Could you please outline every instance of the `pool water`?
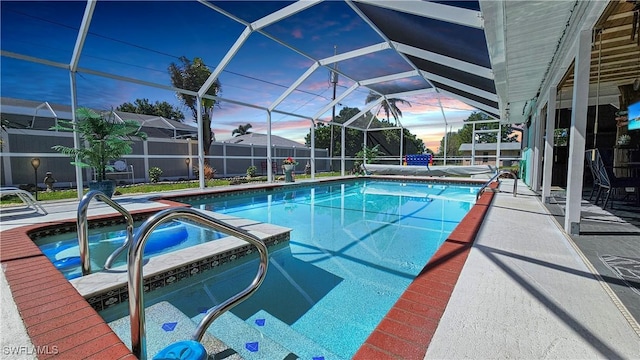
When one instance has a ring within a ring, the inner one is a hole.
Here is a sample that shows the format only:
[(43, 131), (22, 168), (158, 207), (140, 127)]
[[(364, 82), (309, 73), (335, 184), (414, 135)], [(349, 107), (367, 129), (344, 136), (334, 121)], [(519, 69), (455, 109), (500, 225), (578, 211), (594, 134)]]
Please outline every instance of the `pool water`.
[[(224, 234), (181, 221), (171, 221), (160, 225), (151, 234), (145, 248), (145, 258), (171, 252), (180, 249), (221, 238)], [(82, 275), (77, 233), (63, 233), (55, 235), (47, 236), (37, 240), (36, 243), (44, 254), (67, 279), (72, 279)], [(102, 270), (108, 257), (123, 244), (126, 238), (125, 224), (89, 230), (89, 252), (91, 260), (91, 272), (97, 272)], [(113, 264), (114, 268), (126, 264), (126, 249), (119, 256)]]
[[(351, 358), (399, 297), (473, 205), (479, 186), (437, 185), (369, 180), (288, 190), (279, 190), (247, 196), (231, 196), (189, 202), (195, 207), (292, 228), (290, 243), (270, 253), (270, 261), (265, 282), (252, 297), (235, 307), (212, 325), (209, 331), (247, 358), (266, 358), (267, 337), (302, 358)], [(248, 286), (256, 272), (257, 259), (221, 272), (203, 273), (170, 287), (145, 295), (145, 307), (165, 300), (198, 323), (205, 311)], [(250, 337), (245, 327), (253, 328), (262, 334), (260, 338)], [(122, 315), (110, 309), (106, 321)], [(256, 343), (256, 348), (247, 346)]]

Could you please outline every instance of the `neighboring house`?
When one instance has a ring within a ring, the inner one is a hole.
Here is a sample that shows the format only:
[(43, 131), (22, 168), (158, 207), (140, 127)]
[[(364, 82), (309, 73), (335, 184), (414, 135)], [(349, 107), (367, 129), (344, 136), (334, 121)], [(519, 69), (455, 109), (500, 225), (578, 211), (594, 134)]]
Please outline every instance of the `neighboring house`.
[[(59, 119), (68, 120), (72, 120), (72, 113), (71, 106), (34, 101), (2, 97), (0, 100), (0, 113), (3, 119), (9, 120), (9, 128), (40, 130), (47, 130), (56, 124)], [(113, 111), (115, 118), (121, 120), (133, 120), (139, 123), (142, 129), (149, 137), (160, 138), (197, 138), (197, 128), (178, 121), (169, 119), (159, 116), (146, 115), (117, 111)], [(97, 112), (105, 111), (105, 109), (93, 109)]]
[[(250, 134), (241, 135), (222, 142), (237, 144), (267, 146), (267, 134), (252, 133), (248, 133)], [(306, 148), (306, 145), (275, 135), (271, 135), (271, 145), (281, 147), (302, 147)]]
[[(496, 157), (497, 143), (479, 143), (475, 145), (475, 165), (484, 164), (495, 165)], [(522, 144), (519, 142), (502, 142), (500, 145), (500, 158), (503, 166), (510, 166), (512, 162), (520, 159), (522, 150), (521, 148)], [(470, 159), (472, 155), (472, 144), (466, 143), (460, 146), (459, 150), (462, 157)], [(471, 160), (464, 160), (463, 164), (467, 165), (471, 164)]]
[[(2, 160), (0, 164), (0, 186), (16, 186), (37, 183), (44, 189), (44, 173), (52, 171), (57, 181), (56, 187), (73, 187), (76, 181), (76, 169), (70, 162), (68, 157), (53, 150), (54, 145), (73, 146), (73, 133), (48, 130), (60, 120), (72, 120), (71, 106), (8, 98), (0, 98), (0, 114), (4, 123), (8, 122), (7, 129), (0, 131)], [(110, 176), (121, 182), (133, 182), (148, 181), (149, 170), (153, 167), (161, 167), (163, 179), (194, 179), (193, 169), (198, 161), (197, 127), (161, 117), (113, 111), (113, 116), (120, 120), (135, 120), (149, 137), (146, 141), (133, 140), (132, 153), (115, 162), (116, 171)], [(224, 177), (244, 175), (250, 166), (259, 167), (266, 174), (267, 164), (266, 134), (247, 134), (223, 143), (215, 141), (210, 148), (209, 164), (216, 169), (216, 177)], [(272, 136), (271, 157), (276, 173), (281, 170), (278, 166), (282, 160), (290, 156), (296, 158), (300, 163), (298, 171), (303, 171), (306, 163), (312, 159), (311, 149), (302, 144), (276, 136)], [(327, 149), (315, 149), (316, 171), (325, 171), (329, 169)], [(30, 160), (36, 157), (40, 159), (39, 173), (32, 166)], [(92, 178), (91, 170), (85, 169), (82, 177), (86, 181)]]

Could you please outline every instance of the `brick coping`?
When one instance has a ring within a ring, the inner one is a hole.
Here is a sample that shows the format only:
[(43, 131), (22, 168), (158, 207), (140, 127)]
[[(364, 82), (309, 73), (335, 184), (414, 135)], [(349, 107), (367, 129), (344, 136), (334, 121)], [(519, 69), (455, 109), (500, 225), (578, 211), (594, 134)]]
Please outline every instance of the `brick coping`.
[[(21, 227), (1, 232), (0, 261), (17, 307), (33, 345), (38, 349), (48, 350), (38, 355), (39, 360), (55, 357), (93, 359), (136, 359), (130, 351), (100, 316), (42, 253), (27, 234), (47, 226), (58, 226), (68, 223), (63, 221)], [(409, 358), (422, 359), (443, 313), (483, 219), (494, 196), (493, 192), (485, 192), (446, 240), (433, 257), (375, 329), (356, 354), (353, 359), (385, 359)], [(132, 212), (134, 214), (156, 212), (165, 207)], [(111, 218), (112, 214), (90, 218), (91, 220)], [(490, 187), (496, 189), (499, 185), (494, 182)]]

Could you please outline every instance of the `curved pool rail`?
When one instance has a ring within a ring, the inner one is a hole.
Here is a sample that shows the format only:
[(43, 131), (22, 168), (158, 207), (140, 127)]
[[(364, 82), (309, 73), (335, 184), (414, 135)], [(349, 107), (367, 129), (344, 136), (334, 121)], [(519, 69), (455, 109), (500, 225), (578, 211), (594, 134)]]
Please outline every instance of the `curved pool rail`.
[(107, 258), (104, 268), (109, 269), (119, 254), (131, 244), (133, 237), (134, 220), (131, 214), (123, 207), (110, 198), (101, 191), (93, 190), (84, 195), (78, 206), (77, 215), (77, 227), (82, 276), (91, 274), (91, 268), (89, 248), (89, 243), (87, 213), (89, 204), (93, 198), (97, 198), (121, 213), (125, 218), (127, 223), (126, 230), (126, 237), (124, 243)]
[(147, 219), (140, 227), (133, 238), (128, 254), (128, 282), (129, 308), (131, 327), (131, 352), (139, 359), (143, 360), (147, 358), (144, 304), (143, 293), (143, 274), (142, 270), (144, 249), (146, 243), (154, 229), (164, 222), (179, 218), (186, 218), (199, 224), (236, 237), (253, 245), (258, 249), (260, 262), (257, 273), (250, 285), (240, 292), (210, 310), (200, 322), (192, 339), (197, 341), (201, 340), (210, 324), (221, 315), (253, 294), (262, 283), (266, 275), (268, 260), (267, 246), (257, 237), (242, 229), (232, 226), (210, 216), (190, 208), (170, 208), (159, 212)]
[(510, 170), (502, 170), (498, 172), (487, 181), (478, 191), (476, 195), (476, 203), (482, 194), (494, 180), (497, 180), (500, 176), (508, 174), (514, 179), (513, 196), (516, 197), (517, 193), (517, 183), (518, 177), (516, 173), (514, 171)]

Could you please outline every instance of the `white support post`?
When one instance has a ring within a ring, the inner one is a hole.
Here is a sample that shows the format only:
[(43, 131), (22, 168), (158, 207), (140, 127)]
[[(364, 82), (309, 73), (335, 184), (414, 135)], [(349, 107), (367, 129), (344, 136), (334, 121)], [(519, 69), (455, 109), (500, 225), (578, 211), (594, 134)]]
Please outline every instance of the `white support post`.
[(312, 120), (310, 132), (311, 146), (311, 179), (314, 180), (315, 178), (316, 167), (315, 160), (315, 122), (313, 121)]
[(197, 117), (198, 129), (198, 150), (199, 186), (202, 191), (205, 187), (204, 164), (203, 138), (204, 134), (203, 124), (202, 103), (202, 97), (198, 95), (196, 98)]
[(475, 122), (473, 122), (472, 129), (472, 135), (471, 146), (472, 144), (471, 153), (471, 164), (469, 165), (475, 165), (475, 154), (476, 134), (476, 129)]
[(542, 182), (542, 198), (545, 203), (550, 203), (550, 192), (552, 176), (553, 160), (554, 133), (556, 110), (556, 100), (557, 88), (553, 85), (549, 90), (549, 95), (547, 105), (546, 125), (544, 149), (544, 170)]
[(544, 141), (543, 131), (544, 133), (545, 124), (541, 120), (541, 110), (543, 109), (538, 109), (537, 116), (538, 125), (535, 130), (536, 130), (535, 155), (536, 160), (534, 164), (535, 168), (533, 186), (533, 190), (537, 192), (541, 191), (541, 184), (543, 172), (543, 165), (542, 161), (543, 157)]
[[(77, 121), (76, 115), (77, 103), (77, 90), (75, 77), (79, 63), (79, 59), (83, 49), (87, 34), (89, 29), (96, 4), (96, 0), (88, 0), (84, 12), (82, 21), (76, 40), (72, 56), (70, 60), (69, 66), (71, 98), (72, 121), (75, 125)], [(83, 185), (82, 169), (76, 166), (76, 184), (78, 199), (80, 199), (84, 196)], [(79, 149), (80, 147), (80, 138), (78, 132), (74, 132), (74, 148)], [(82, 147), (86, 146), (84, 143)]]
[[(72, 112), (71, 110), (72, 121), (73, 125), (77, 123), (77, 118), (76, 114), (77, 106), (77, 92), (76, 81), (75, 77), (76, 73), (72, 71), (69, 71), (70, 77), (71, 99), (71, 104)], [(81, 200), (84, 195), (83, 184), (82, 168), (75, 166), (77, 198)], [(79, 133), (74, 131), (73, 135), (74, 141), (74, 148), (79, 149), (86, 146), (85, 144), (81, 144), (80, 140)]]
[(227, 171), (227, 150), (226, 143), (222, 143), (222, 147), (223, 165), (223, 173), (226, 177)]
[(346, 162), (345, 155), (345, 144), (346, 132), (346, 128), (343, 124), (343, 126), (341, 126), (341, 176), (345, 176), (345, 160)]
[(531, 127), (530, 125), (531, 133), (531, 162), (529, 162), (529, 171), (531, 174), (531, 181), (528, 186), (534, 191), (536, 191), (536, 184), (537, 174), (538, 168), (537, 168), (539, 152), (538, 154), (538, 137), (539, 133), (536, 125), (538, 120), (535, 118), (535, 114), (531, 114)]
[(580, 222), (584, 164), (585, 138), (587, 119), (590, 66), (591, 48), (591, 31), (587, 30), (582, 30), (578, 36), (577, 53), (575, 57), (573, 97), (570, 133), (567, 192), (564, 231), (572, 235), (578, 235), (580, 231)]
[(363, 166), (366, 166), (367, 160), (366, 152), (367, 142), (367, 130), (365, 129), (363, 133)]
[(143, 140), (144, 168), (144, 176), (145, 182), (149, 182), (149, 180), (150, 180), (148, 176), (150, 167), (149, 164), (149, 153), (148, 140)]
[(500, 121), (498, 124), (497, 140), (496, 157), (496, 169), (499, 170), (500, 168), (501, 147), (501, 145), (502, 124)]
[[(190, 165), (188, 171), (188, 180), (189, 178), (190, 180), (193, 175), (193, 161), (192, 144), (191, 137), (187, 138), (188, 150), (188, 155), (190, 163), (189, 162)], [(146, 159), (147, 152), (145, 149), (145, 157)], [(145, 165), (145, 169), (147, 168)], [(145, 172), (148, 173), (148, 171)]]
[(404, 150), (403, 146), (404, 134), (403, 129), (404, 128), (400, 127), (400, 137), (399, 135), (400, 142), (399, 151), (400, 149), (399, 155), (400, 153), (399, 160), (399, 165), (402, 165), (403, 159), (403, 150)]
[(271, 111), (267, 110), (267, 150), (266, 148), (267, 154), (267, 179), (269, 183), (273, 182), (274, 178), (272, 162), (272, 155), (271, 132)]
[(446, 116), (439, 96), (437, 97), (440, 110), (443, 117), (444, 122), (445, 126), (444, 148), (443, 154), (444, 154), (443, 166), (444, 164), (446, 167), (447, 161), (447, 147), (448, 129), (448, 125)]
[(251, 166), (255, 166), (255, 159), (254, 144), (249, 145), (251, 146)]

